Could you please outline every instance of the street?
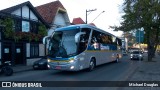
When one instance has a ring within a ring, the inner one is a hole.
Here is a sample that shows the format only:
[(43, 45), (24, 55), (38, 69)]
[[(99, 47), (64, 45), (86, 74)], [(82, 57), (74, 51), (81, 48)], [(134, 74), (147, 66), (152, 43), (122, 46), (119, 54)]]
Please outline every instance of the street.
[[(41, 90), (94, 90), (160, 90), (160, 32), (160, 0), (105, 0), (67, 0), (43, 0), (39, 1), (33, 0), (4, 0), (0, 6), (0, 90)], [(108, 61), (113, 61), (115, 62), (104, 63)], [(57, 70), (50, 70), (55, 69)]]
[[(5, 77), (7, 76), (1, 75), (0, 77), (0, 81), (126, 81), (132, 74), (138, 66), (140, 63), (140, 61), (131, 61), (129, 58), (129, 54), (128, 56), (124, 56), (119, 63), (109, 63), (102, 65), (96, 67), (92, 72), (87, 72), (89, 71), (84, 70), (77, 72), (58, 71), (52, 70), (33, 70), (24, 72), (14, 73), (13, 76)], [(100, 90), (103, 88), (98, 87), (97, 86), (95, 90), (99, 89)], [(64, 90), (69, 89), (62, 87)], [(71, 88), (75, 88), (77, 87), (73, 87)], [(62, 88), (61, 87), (57, 87), (60, 88)], [(103, 87), (104, 89), (106, 88), (104, 87)], [(110, 88), (112, 87), (107, 87)], [(93, 90), (93, 88), (91, 89)]]
[(137, 67), (138, 63), (137, 61), (131, 61), (128, 56), (124, 56), (122, 60), (118, 63), (109, 63), (102, 65), (96, 67), (94, 71), (90, 72), (84, 70), (77, 72), (58, 71), (54, 70), (34, 70), (23, 72), (18, 73), (14, 73), (13, 76), (7, 77), (3, 75), (1, 75), (0, 80), (3, 81), (122, 81), (126, 80), (129, 74)]

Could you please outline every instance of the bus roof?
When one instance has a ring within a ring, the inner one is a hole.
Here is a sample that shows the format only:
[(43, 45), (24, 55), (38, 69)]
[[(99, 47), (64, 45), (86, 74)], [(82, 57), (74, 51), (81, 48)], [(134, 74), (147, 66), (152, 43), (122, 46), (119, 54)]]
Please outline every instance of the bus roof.
[[(101, 31), (100, 32), (108, 34), (113, 36), (117, 38), (118, 38), (118, 37), (108, 32), (98, 28), (92, 25), (86, 24), (79, 24), (75, 25), (72, 25), (64, 27), (58, 28), (54, 31), (59, 31), (68, 30), (82, 28), (89, 28), (93, 29), (97, 31)], [(119, 39), (120, 39), (120, 38), (119, 37)]]

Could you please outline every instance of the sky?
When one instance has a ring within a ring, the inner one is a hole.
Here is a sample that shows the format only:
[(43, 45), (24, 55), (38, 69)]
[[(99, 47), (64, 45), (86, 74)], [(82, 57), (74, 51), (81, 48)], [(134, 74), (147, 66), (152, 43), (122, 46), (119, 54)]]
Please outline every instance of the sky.
[[(122, 9), (120, 9), (123, 2), (123, 0), (59, 0), (63, 5), (66, 9), (71, 23), (73, 19), (74, 18), (81, 17), (85, 22), (86, 20), (86, 10), (91, 10), (95, 9), (97, 10), (90, 13), (88, 11), (88, 16), (87, 14), (88, 20), (87, 18), (88, 23), (94, 23), (97, 27), (113, 34), (117, 36), (121, 36), (122, 32), (118, 31), (118, 33), (116, 30), (116, 32), (109, 28), (109, 26), (113, 26), (115, 25), (119, 26), (120, 24), (122, 12), (120, 10)], [(57, 1), (55, 0), (2, 0), (4, 1), (0, 3), (0, 10), (16, 5), (24, 2), (29, 1), (31, 2), (33, 6), (37, 6), (45, 4), (50, 2)], [(101, 12), (106, 11), (103, 13)]]

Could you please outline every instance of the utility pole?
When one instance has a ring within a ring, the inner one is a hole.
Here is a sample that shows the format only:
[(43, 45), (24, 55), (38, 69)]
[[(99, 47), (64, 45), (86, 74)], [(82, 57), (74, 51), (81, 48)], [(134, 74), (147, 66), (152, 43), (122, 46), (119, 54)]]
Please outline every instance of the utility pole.
[(87, 15), (88, 12), (96, 11), (98, 9), (87, 10), (86, 8), (86, 24), (88, 23), (87, 20), (88, 13)]

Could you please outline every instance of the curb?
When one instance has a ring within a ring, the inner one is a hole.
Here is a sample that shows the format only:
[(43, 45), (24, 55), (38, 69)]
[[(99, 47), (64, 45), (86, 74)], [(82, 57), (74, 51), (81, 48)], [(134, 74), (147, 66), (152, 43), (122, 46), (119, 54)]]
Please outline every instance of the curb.
[[(133, 77), (140, 67), (139, 64), (134, 70), (133, 68), (133, 72), (129, 73), (125, 79), (123, 80), (127, 81), (131, 81), (129, 80)], [(122, 90), (126, 87), (117, 87), (116, 90)]]
[(34, 70), (31, 68), (30, 69), (20, 70), (14, 70), (13, 68), (13, 73), (17, 73), (22, 72)]
[(14, 66), (16, 67), (12, 67), (13, 71), (13, 73), (17, 73), (22, 72), (29, 71), (33, 70), (32, 66)]

